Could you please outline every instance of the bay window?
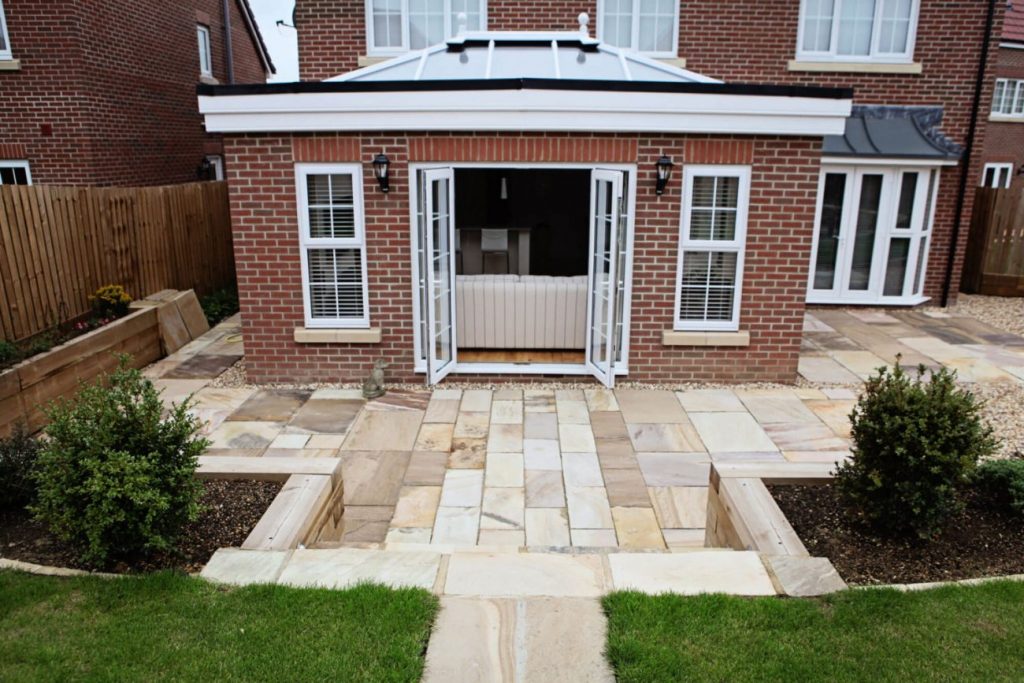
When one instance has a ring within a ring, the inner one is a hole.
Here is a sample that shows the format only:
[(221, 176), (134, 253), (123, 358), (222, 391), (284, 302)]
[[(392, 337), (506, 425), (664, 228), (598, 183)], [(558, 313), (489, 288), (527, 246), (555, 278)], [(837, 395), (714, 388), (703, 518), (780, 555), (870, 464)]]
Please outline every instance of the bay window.
[(486, 0), (367, 0), (367, 26), (368, 48), (371, 55), (391, 55), (424, 48), (441, 43), (457, 34), (459, 29), (460, 13), (465, 15), (466, 31), (486, 30)]
[(798, 34), (797, 58), (812, 61), (853, 61), (910, 62), (912, 58), (920, 0), (801, 0)]

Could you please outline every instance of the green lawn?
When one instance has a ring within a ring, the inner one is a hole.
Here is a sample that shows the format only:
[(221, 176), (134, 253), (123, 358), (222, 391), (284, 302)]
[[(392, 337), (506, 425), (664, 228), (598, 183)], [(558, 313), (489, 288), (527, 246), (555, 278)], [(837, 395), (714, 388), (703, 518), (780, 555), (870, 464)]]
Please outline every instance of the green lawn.
[(0, 681), (388, 681), (418, 681), (422, 672), (424, 654), (437, 606), (436, 598), (423, 590), (394, 590), (368, 584), (344, 591), (293, 589), (276, 586), (236, 588), (219, 587), (195, 578), (165, 573), (139, 578), (51, 578), (6, 571), (0, 573)]
[(902, 593), (892, 590), (854, 590), (820, 600), (769, 598), (748, 599), (722, 596), (648, 596), (631, 592), (614, 593), (603, 600), (609, 619), (608, 655), (620, 681), (915, 681), (1024, 681), (1024, 582), (1000, 582), (971, 587), (948, 587), (924, 592)]

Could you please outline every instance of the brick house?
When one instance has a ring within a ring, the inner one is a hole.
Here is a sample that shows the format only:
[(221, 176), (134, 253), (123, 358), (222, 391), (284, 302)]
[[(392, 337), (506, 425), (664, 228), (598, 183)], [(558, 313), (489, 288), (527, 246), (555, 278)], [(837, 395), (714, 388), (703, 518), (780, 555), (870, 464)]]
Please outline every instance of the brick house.
[[(246, 0), (190, 0), (186, 2), (161, 2), (157, 0), (70, 2), (66, 0), (0, 0), (0, 92), (3, 98), (3, 114), (0, 118), (0, 182), (75, 185), (151, 185), (194, 181), (203, 160), (223, 174), (221, 137), (206, 133), (194, 99), (197, 82), (262, 82), (274, 70)], [(231, 38), (229, 51), (225, 27), (229, 27)]]
[(993, 88), (992, 104), (986, 126), (982, 171), (979, 177), (979, 184), (990, 187), (1007, 188), (1017, 182), (1024, 167), (1024, 5), (1018, 0), (1007, 4), (1001, 39), (998, 45)]
[(450, 374), (473, 378), (593, 375), (600, 381), (794, 381), (806, 305), (911, 306), (955, 297), (974, 184), (963, 181), (981, 172), (978, 157), (964, 159), (980, 106), (992, 96), (990, 79), (976, 90), (977, 73), (992, 74), (995, 58), (983, 48), (1002, 22), (1001, 2), (918, 0), (763, 0), (753, 9), (713, 0), (680, 3), (631, 1), (427, 0), (414, 6), (402, 0), (299, 0), (296, 10), (302, 83), (199, 88), (207, 129), (224, 134), (249, 377), (266, 382), (361, 379), (376, 359), (386, 359), (392, 380), (437, 382)]

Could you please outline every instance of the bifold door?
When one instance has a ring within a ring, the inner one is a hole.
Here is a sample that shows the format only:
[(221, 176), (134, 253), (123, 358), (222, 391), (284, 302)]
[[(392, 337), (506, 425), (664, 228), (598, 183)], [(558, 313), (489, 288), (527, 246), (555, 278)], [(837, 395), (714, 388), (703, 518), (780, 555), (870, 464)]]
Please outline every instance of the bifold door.
[(419, 245), (422, 250), (420, 261), (420, 291), (423, 298), (424, 331), (428, 384), (435, 384), (448, 375), (455, 367), (457, 355), (455, 324), (455, 270), (454, 173), (451, 168), (422, 170), (419, 174)]
[(622, 171), (596, 169), (592, 171), (591, 186), (590, 239), (589, 294), (586, 351), (586, 365), (593, 375), (607, 387), (614, 386), (615, 360), (618, 354), (618, 333), (622, 322), (618, 320), (621, 309), (617, 302), (620, 259), (625, 228), (624, 185)]

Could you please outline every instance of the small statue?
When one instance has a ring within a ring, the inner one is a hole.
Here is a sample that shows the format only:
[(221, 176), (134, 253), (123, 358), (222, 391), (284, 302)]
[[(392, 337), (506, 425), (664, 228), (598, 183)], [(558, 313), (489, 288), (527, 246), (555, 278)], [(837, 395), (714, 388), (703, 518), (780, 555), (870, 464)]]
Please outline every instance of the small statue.
[(390, 366), (382, 358), (374, 362), (374, 367), (369, 376), (363, 383), (362, 390), (363, 397), (369, 400), (380, 397), (386, 393), (384, 385), (384, 369)]

